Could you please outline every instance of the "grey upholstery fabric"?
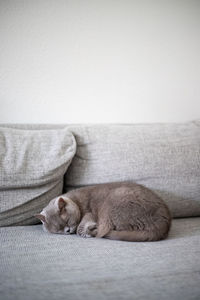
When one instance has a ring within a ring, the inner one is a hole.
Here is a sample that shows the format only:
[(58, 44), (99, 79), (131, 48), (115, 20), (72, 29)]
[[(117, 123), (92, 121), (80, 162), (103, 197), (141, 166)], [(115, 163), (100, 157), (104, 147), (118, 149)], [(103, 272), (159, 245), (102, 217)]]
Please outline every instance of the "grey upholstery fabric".
[[(43, 231), (41, 225), (33, 226), (0, 227), (0, 298), (6, 300), (95, 300), (145, 300), (195, 300), (200, 299), (200, 216), (190, 218), (174, 219), (168, 240), (157, 242), (133, 243), (100, 239), (84, 239), (74, 235), (69, 236), (48, 234)], [(65, 176), (65, 190), (91, 184), (114, 181), (131, 180), (145, 185), (151, 188), (161, 195), (168, 204), (175, 216), (191, 216), (200, 215), (200, 120), (192, 122), (180, 124), (94, 125), (26, 125), (5, 124), (0, 126), (28, 130), (28, 136), (34, 134), (37, 140), (40, 135), (40, 131), (44, 129), (52, 136), (57, 137), (56, 133), (58, 129), (68, 128), (75, 136), (77, 143), (77, 153)], [(44, 206), (50, 197), (54, 197), (54, 189), (59, 186), (55, 193), (61, 191), (63, 175), (65, 171), (63, 166), (61, 172), (56, 173), (60, 168), (55, 168), (54, 159), (43, 156), (49, 162), (50, 175), (49, 179), (53, 178), (52, 196), (49, 189), (47, 199), (43, 193), (41, 198), (22, 203), (12, 209), (2, 212), (8, 214), (8, 220), (13, 217), (16, 223), (20, 224), (20, 218), (25, 216), (29, 222), (29, 212)], [(10, 189), (5, 189), (5, 183), (1, 180), (10, 174), (8, 170), (1, 178), (0, 190), (1, 200), (6, 201), (2, 193), (11, 192), (19, 199), (24, 192), (32, 191), (33, 177), (31, 177), (31, 187), (25, 185), (22, 189), (14, 188), (12, 178), (6, 182)], [(12, 197), (12, 202), (4, 203), (3, 207), (15, 205), (15, 197)], [(25, 151), (21, 157), (22, 165), (27, 161)], [(35, 189), (46, 188), (37, 182)], [(69, 144), (64, 141), (61, 147), (62, 151)], [(35, 155), (34, 160), (38, 166), (40, 159)], [(50, 146), (48, 153), (52, 153)], [(11, 201), (11, 194), (7, 199)], [(69, 163), (64, 163), (66, 168)], [(23, 219), (24, 225), (27, 220)], [(5, 164), (5, 160), (0, 163)], [(39, 149), (40, 145), (35, 146)]]
[(74, 187), (91, 184), (116, 181), (123, 181), (130, 180), (144, 185), (155, 191), (158, 194), (167, 202), (172, 212), (174, 217), (195, 216), (200, 216), (200, 129), (198, 122), (194, 122), (181, 124), (162, 124), (108, 125), (76, 127), (70, 129), (75, 134), (78, 145), (77, 152), (75, 157), (73, 163), (68, 170), (65, 183), (66, 187)]
[(73, 235), (69, 236), (48, 234), (43, 231), (40, 225), (32, 226), (0, 228), (1, 243), (0, 254), (0, 264), (1, 268), (0, 277), (0, 294), (2, 300), (85, 300), (108, 300), (132, 300), (136, 299), (163, 300), (189, 300), (200, 299), (200, 218), (173, 219), (172, 228), (168, 239), (158, 242), (133, 243), (100, 239), (86, 239)]
[(63, 185), (63, 177), (76, 151), (76, 143), (72, 134), (67, 129), (53, 130), (41, 130), (33, 131), (16, 129), (0, 128), (0, 226), (30, 224), (37, 222), (33, 215), (38, 212), (54, 197), (62, 193)]
[[(138, 124), (76, 125), (68, 125), (70, 131), (74, 134), (77, 142), (77, 152), (67, 173), (65, 178), (65, 190), (81, 186), (106, 182), (130, 180), (144, 185), (152, 189), (164, 199), (169, 206), (172, 212), (174, 217), (195, 216), (200, 216), (200, 120), (177, 124), (172, 123), (160, 124)], [(26, 125), (4, 124), (8, 127), (38, 130), (42, 129), (63, 128), (67, 125)]]

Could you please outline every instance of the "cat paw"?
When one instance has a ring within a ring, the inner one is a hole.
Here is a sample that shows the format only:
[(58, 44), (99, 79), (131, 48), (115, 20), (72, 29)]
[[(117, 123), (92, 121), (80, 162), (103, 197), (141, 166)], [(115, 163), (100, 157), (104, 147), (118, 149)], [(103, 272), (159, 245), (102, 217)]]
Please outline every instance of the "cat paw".
[(87, 235), (88, 233), (91, 237), (95, 237), (97, 234), (97, 223), (93, 222), (95, 223), (92, 222), (91, 224), (88, 224), (87, 229)]
[(97, 224), (94, 222), (88, 222), (83, 225), (80, 224), (77, 229), (77, 235), (78, 235), (85, 238), (95, 237), (97, 234)]

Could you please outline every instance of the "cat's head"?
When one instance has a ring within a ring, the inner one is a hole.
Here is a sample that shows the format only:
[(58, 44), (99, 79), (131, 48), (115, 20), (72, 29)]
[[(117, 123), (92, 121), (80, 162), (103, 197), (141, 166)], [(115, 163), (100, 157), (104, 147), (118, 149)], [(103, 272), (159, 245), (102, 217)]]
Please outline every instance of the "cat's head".
[(50, 203), (38, 214), (34, 216), (39, 219), (43, 223), (43, 227), (44, 231), (52, 233), (68, 234), (75, 233), (78, 225), (80, 221), (80, 210), (77, 204), (69, 198), (60, 197), (50, 201)]

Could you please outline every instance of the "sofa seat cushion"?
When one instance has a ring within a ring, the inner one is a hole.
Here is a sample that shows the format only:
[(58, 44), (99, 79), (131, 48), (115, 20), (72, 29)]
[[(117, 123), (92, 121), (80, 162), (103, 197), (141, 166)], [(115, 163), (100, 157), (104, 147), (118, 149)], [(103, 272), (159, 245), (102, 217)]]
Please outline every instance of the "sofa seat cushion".
[(76, 143), (72, 134), (66, 128), (55, 130), (27, 130), (4, 128), (0, 127), (0, 226), (33, 224), (38, 221), (32, 216), (38, 212), (54, 197), (62, 193), (64, 175), (76, 151)]
[(3, 300), (36, 300), (62, 299), (91, 300), (146, 299), (153, 300), (168, 299), (199, 299), (200, 293), (200, 218), (173, 219), (171, 232), (168, 239), (157, 242), (135, 243), (92, 238), (86, 239), (73, 235), (67, 236), (44, 233), (41, 225), (9, 227), (0, 228), (0, 249), (1, 281), (0, 293)]

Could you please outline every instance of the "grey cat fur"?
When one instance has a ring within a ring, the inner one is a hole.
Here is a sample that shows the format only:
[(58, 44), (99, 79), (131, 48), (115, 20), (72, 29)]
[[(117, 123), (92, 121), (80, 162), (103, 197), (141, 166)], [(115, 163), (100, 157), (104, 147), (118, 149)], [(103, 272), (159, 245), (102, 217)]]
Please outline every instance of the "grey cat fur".
[(163, 239), (167, 237), (171, 224), (171, 215), (169, 209), (162, 199), (149, 189), (141, 185), (130, 182), (98, 184), (97, 185), (80, 188), (69, 192), (54, 199), (43, 209), (41, 213), (36, 216), (42, 221), (44, 230), (53, 233), (62, 233), (66, 234), (75, 233), (83, 237), (95, 237), (137, 242), (142, 241), (155, 241)]

